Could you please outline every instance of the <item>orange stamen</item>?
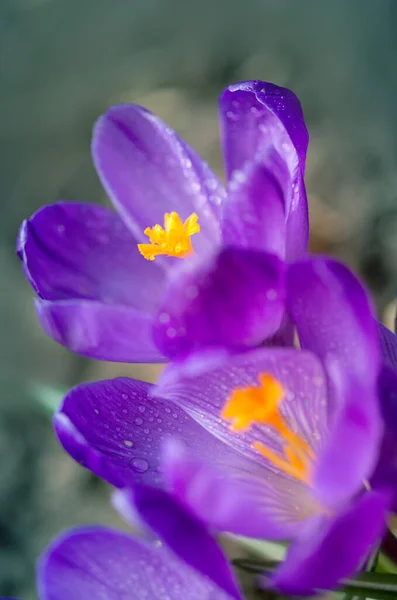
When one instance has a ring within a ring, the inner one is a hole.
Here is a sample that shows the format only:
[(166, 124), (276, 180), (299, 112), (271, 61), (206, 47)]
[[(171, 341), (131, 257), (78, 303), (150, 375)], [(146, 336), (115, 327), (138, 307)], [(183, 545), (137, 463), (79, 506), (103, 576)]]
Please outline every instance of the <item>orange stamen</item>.
[[(254, 449), (261, 453), (266, 458), (276, 467), (282, 471), (301, 481), (307, 482), (304, 465), (291, 453), (286, 451), (290, 449), (285, 448), (286, 459), (282, 458), (262, 444), (263, 443), (256, 441), (253, 445)], [(291, 456), (294, 459), (291, 461)]]
[(261, 423), (272, 424), (270, 421), (276, 420), (275, 426), (279, 425), (279, 416), (277, 412), (277, 407), (283, 396), (284, 392), (282, 385), (269, 374), (259, 374), (259, 380), (261, 385), (258, 387), (237, 388), (232, 394), (223, 409), (221, 416), (224, 420), (233, 420), (231, 427), (233, 431), (238, 431), (247, 430), (253, 423)]
[(142, 244), (138, 244), (138, 251), (148, 260), (154, 260), (156, 256), (163, 255), (180, 258), (184, 258), (193, 253), (193, 249), (190, 237), (201, 230), (198, 221), (198, 216), (194, 213), (189, 216), (184, 223), (176, 212), (165, 213), (164, 220), (164, 230), (158, 223), (153, 228), (148, 227), (144, 230), (144, 234), (149, 238), (150, 243)]
[(311, 461), (315, 459), (313, 451), (307, 442), (299, 435), (291, 430), (279, 410), (279, 406), (285, 395), (283, 386), (271, 374), (263, 373), (259, 375), (259, 386), (251, 386), (234, 390), (222, 411), (221, 415), (223, 419), (232, 421), (231, 430), (235, 432), (248, 430), (254, 424), (261, 424), (270, 426), (278, 433), (284, 443), (282, 456), (268, 448), (257, 440), (252, 446), (277, 468), (301, 481), (308, 482), (308, 469)]

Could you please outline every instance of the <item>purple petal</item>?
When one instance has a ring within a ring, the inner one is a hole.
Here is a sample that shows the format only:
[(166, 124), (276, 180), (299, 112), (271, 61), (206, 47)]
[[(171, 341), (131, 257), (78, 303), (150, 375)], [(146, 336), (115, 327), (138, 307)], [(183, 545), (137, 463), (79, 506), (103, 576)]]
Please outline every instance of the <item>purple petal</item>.
[(222, 122), (224, 141), (224, 153), (228, 175), (233, 171), (241, 168), (245, 161), (253, 159), (261, 150), (270, 145), (275, 145), (280, 155), (293, 164), (297, 159), (300, 167), (304, 173), (307, 148), (309, 139), (300, 102), (292, 91), (274, 84), (258, 81), (247, 81), (231, 85), (225, 90), (220, 99), (220, 113)]
[(241, 596), (232, 572), (227, 560), (220, 548), (201, 521), (188, 511), (168, 493), (162, 490), (145, 486), (137, 486), (133, 492), (126, 491), (127, 496), (138, 511), (144, 522), (150, 527), (175, 555), (196, 571), (213, 581), (215, 585), (231, 597), (239, 599)]
[(290, 178), (284, 162), (272, 147), (264, 161), (248, 163), (244, 170), (239, 172), (239, 179), (230, 181), (228, 198), (224, 206), (224, 214), (222, 227), (223, 241), (225, 245), (237, 246), (254, 250), (272, 252), (281, 258), (285, 258), (286, 230), (285, 198), (289, 192)]
[(187, 260), (180, 269), (175, 270), (167, 288), (154, 329), (154, 338), (159, 349), (167, 356), (171, 358), (181, 357), (195, 350), (211, 347), (230, 347), (235, 349), (257, 345), (277, 331), (284, 314), (284, 265), (275, 255), (228, 247), (206, 259)]
[(53, 302), (37, 299), (35, 303), (36, 311), (39, 321), (45, 333), (59, 343), (67, 347), (74, 352), (92, 358), (117, 362), (146, 363), (159, 363), (167, 361), (159, 351), (152, 339), (152, 331), (153, 319), (151, 315), (146, 314), (128, 306), (107, 304), (88, 300), (64, 300)]
[(389, 497), (376, 492), (370, 492), (363, 495), (360, 500), (334, 519), (324, 516), (312, 522), (305, 535), (291, 544), (285, 560), (273, 577), (273, 584), (283, 593), (298, 595), (311, 595), (317, 590), (326, 590), (335, 588), (342, 579), (356, 573), (361, 567), (385, 529), (386, 512), (389, 507)]
[[(385, 427), (382, 443), (377, 464), (370, 481), (372, 488), (389, 487), (396, 491), (397, 489), (397, 374), (392, 368), (385, 366), (382, 370), (379, 380), (379, 391), (382, 411), (382, 415)], [(396, 508), (397, 500), (397, 493), (395, 493), (394, 508)]]
[[(272, 480), (267, 477), (258, 463), (238, 459), (240, 455), (236, 453), (236, 464), (231, 468), (221, 463), (214, 468), (214, 461), (204, 462), (202, 455), (198, 460), (188, 455), (185, 447), (176, 440), (170, 440), (166, 446), (162, 462), (163, 477), (166, 481), (167, 487), (177, 498), (205, 523), (215, 531), (224, 531), (249, 537), (280, 540), (288, 540), (297, 536), (305, 525), (298, 506), (300, 498), (298, 493), (292, 502), (292, 494), (298, 491), (299, 486), (292, 485), (287, 494), (283, 494), (272, 485)], [(304, 493), (300, 493), (303, 499)]]
[(313, 474), (313, 485), (319, 502), (330, 509), (345, 501), (363, 488), (366, 481), (370, 478), (378, 460), (383, 431), (383, 424), (380, 419), (377, 394), (370, 394), (366, 386), (359, 386), (349, 391), (345, 389), (341, 394), (346, 398), (346, 405), (340, 412), (331, 430), (328, 442), (319, 456)]
[(378, 376), (380, 359), (378, 335), (371, 305), (365, 290), (356, 277), (342, 264), (332, 260), (316, 258), (290, 265), (287, 275), (288, 310), (296, 324), (302, 346), (314, 352), (326, 363), (336, 361), (346, 367), (343, 371), (351, 377), (373, 382)]
[(291, 193), (286, 203), (287, 233), (287, 258), (296, 259), (306, 254), (308, 241), (308, 211), (306, 194), (303, 179), (308, 141), (308, 135), (299, 101), (291, 91), (272, 84), (259, 81), (248, 81), (228, 86), (220, 100), (220, 112), (223, 135), (223, 144), (228, 180), (232, 177), (233, 172), (242, 170), (247, 161), (260, 161), (270, 146), (274, 146), (276, 150), (287, 163), (292, 181)]
[(146, 313), (157, 309), (159, 288), (164, 284), (164, 273), (158, 264), (150, 263), (142, 258), (138, 250), (136, 241), (119, 216), (114, 212), (104, 207), (81, 203), (60, 202), (43, 208), (22, 224), (17, 243), (17, 250), (22, 262), (25, 274), (34, 289), (40, 297), (46, 300), (62, 300), (75, 299), (96, 300), (108, 303), (123, 304), (139, 308), (144, 308)]
[(102, 598), (109, 600), (141, 600), (148, 598), (159, 598), (160, 590), (166, 595), (171, 594), (173, 600), (195, 600), (200, 597), (204, 600), (227, 600), (227, 596), (210, 581), (204, 579), (162, 547), (158, 547), (118, 531), (100, 527), (72, 530), (59, 537), (47, 548), (38, 565), (38, 587), (41, 600), (98, 600)]
[(295, 322), (302, 346), (311, 350), (322, 359), (328, 374), (332, 401), (331, 420), (333, 424), (328, 442), (318, 460), (314, 476), (314, 483), (321, 502), (338, 504), (361, 489), (363, 481), (369, 477), (376, 463), (382, 431), (379, 409), (377, 386), (380, 363), (378, 335), (369, 300), (359, 281), (341, 264), (326, 259), (313, 259), (291, 265), (287, 276), (288, 310)]
[(397, 371), (397, 335), (396, 335), (381, 323), (379, 322), (377, 323), (380, 337), (381, 348), (382, 352), (382, 356), (385, 363)]
[(204, 249), (218, 240), (219, 236), (218, 215), (225, 193), (221, 184), (205, 163), (178, 137), (176, 133), (153, 114), (139, 106), (126, 104), (111, 107), (95, 124), (92, 147), (94, 162), (103, 185), (109, 196), (138, 240), (145, 241), (144, 231), (146, 227), (158, 224), (163, 225), (164, 214), (175, 210), (184, 221), (193, 212), (197, 213), (202, 231), (191, 239), (196, 250)]
[(236, 462), (233, 451), (220, 442), (192, 419), (178, 406), (169, 401), (152, 397), (153, 386), (147, 383), (127, 378), (120, 378), (112, 380), (83, 384), (71, 390), (65, 398), (59, 412), (55, 415), (54, 424), (57, 435), (62, 445), (75, 460), (115, 486), (124, 487), (140, 482), (162, 485), (161, 466), (161, 448), (167, 436), (176, 436), (184, 442), (193, 456), (200, 456), (205, 460), (231, 466)]

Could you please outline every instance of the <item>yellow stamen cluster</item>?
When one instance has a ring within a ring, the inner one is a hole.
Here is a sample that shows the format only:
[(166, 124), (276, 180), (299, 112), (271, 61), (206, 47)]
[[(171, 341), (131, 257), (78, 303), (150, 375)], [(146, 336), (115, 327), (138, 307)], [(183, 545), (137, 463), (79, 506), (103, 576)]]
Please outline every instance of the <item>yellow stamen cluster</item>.
[(234, 390), (225, 405), (221, 414), (223, 419), (232, 421), (231, 430), (235, 432), (247, 430), (254, 424), (270, 426), (278, 433), (284, 443), (283, 450), (283, 456), (266, 447), (263, 443), (258, 441), (254, 442), (253, 447), (265, 457), (269, 462), (282, 471), (301, 481), (308, 482), (308, 470), (310, 463), (314, 458), (314, 454), (308, 443), (299, 435), (293, 432), (288, 426), (279, 409), (280, 404), (285, 394), (284, 389), (280, 382), (271, 375), (263, 372), (259, 377), (259, 386), (251, 386)]
[(200, 231), (200, 227), (197, 214), (193, 213), (183, 223), (180, 217), (176, 212), (165, 213), (164, 220), (164, 228), (158, 224), (152, 227), (148, 227), (144, 230), (144, 234), (149, 238), (150, 243), (142, 244), (138, 244), (138, 249), (145, 259), (150, 260), (154, 260), (156, 256), (163, 255), (179, 258), (184, 258), (193, 253), (193, 249), (190, 237)]

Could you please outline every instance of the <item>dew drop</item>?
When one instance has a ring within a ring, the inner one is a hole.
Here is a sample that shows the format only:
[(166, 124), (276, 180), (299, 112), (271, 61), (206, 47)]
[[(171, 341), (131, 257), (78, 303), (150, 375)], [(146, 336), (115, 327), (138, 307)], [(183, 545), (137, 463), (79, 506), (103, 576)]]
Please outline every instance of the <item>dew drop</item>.
[(218, 182), (214, 179), (210, 179), (206, 181), (206, 184), (209, 190), (215, 191), (216, 190), (218, 186)]
[(130, 448), (131, 447), (133, 446), (133, 442), (130, 440), (124, 440), (124, 445)]
[(137, 417), (135, 420), (135, 424), (139, 426), (143, 424), (143, 419), (141, 417)]
[(141, 405), (138, 407), (138, 411), (143, 414), (145, 412), (146, 408), (145, 406)]
[(164, 312), (162, 312), (159, 316), (159, 322), (163, 324), (165, 324), (169, 323), (170, 319), (170, 315), (168, 313)]
[(238, 119), (238, 115), (237, 115), (232, 111), (227, 111), (226, 114), (227, 118), (233, 121), (237, 121)]
[(149, 464), (147, 460), (143, 458), (134, 458), (131, 463), (133, 469), (138, 473), (144, 473), (148, 470), (149, 466)]
[(201, 187), (200, 183), (196, 182), (192, 182), (190, 188), (192, 193), (196, 193), (200, 191)]
[(231, 177), (236, 181), (240, 183), (244, 183), (246, 180), (246, 176), (242, 171), (236, 170), (234, 172), (233, 170)]
[(146, 428), (143, 430), (145, 434), (149, 434), (149, 431), (151, 431), (147, 428)]
[(272, 289), (269, 289), (266, 294), (267, 299), (271, 301), (275, 300), (277, 298), (277, 294), (276, 290)]
[(122, 399), (124, 400), (128, 400), (128, 395), (124, 393), (122, 395)]

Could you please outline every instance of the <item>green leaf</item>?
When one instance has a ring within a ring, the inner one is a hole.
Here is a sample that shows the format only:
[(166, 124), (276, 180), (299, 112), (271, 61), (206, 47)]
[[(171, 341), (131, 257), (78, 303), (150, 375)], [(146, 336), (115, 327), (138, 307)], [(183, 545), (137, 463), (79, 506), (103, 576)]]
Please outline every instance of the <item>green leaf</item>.
[(44, 411), (51, 417), (58, 408), (67, 391), (66, 389), (56, 387), (38, 382), (33, 382), (30, 387), (30, 393), (32, 394), (33, 398)]
[[(370, 600), (397, 600), (397, 575), (372, 572), (365, 572), (352, 579), (342, 581), (342, 586), (340, 592), (344, 593), (346, 599), (346, 594), (352, 598), (360, 598)], [(236, 567), (253, 574), (270, 575), (279, 564), (278, 560), (264, 559), (259, 560), (245, 559), (236, 559), (232, 561)], [(331, 591), (320, 589), (316, 591), (321, 594)]]
[(397, 574), (397, 565), (384, 554), (380, 551), (378, 558), (377, 571), (381, 573), (390, 573)]
[(268, 561), (269, 559), (280, 562), (284, 559), (287, 547), (287, 544), (265, 541), (259, 539), (251, 538), (229, 534), (223, 536), (234, 541), (234, 543), (238, 544), (248, 552), (256, 556), (261, 559)]
[(344, 592), (360, 598), (366, 598), (369, 600), (397, 600), (397, 575), (372, 572), (367, 572), (359, 575), (356, 579), (345, 581), (343, 588)]

